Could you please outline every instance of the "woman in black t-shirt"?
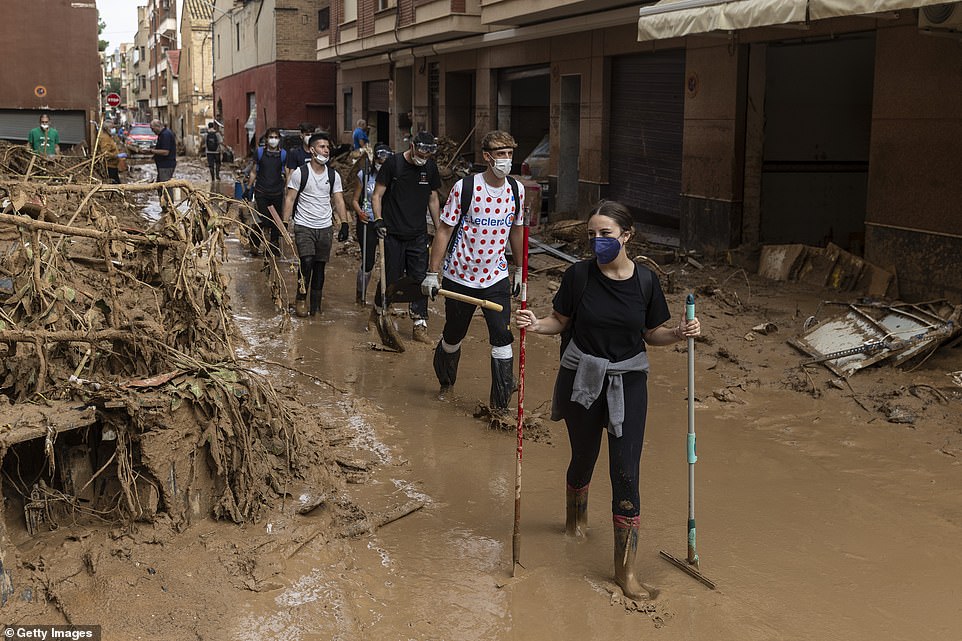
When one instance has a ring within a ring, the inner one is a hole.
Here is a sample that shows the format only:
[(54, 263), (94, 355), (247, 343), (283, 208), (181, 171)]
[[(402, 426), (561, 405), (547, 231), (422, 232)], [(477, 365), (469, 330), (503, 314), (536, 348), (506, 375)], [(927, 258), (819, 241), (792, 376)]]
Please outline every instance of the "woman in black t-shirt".
[(550, 315), (540, 319), (528, 309), (516, 312), (516, 326), (540, 334), (563, 334), (563, 352), (554, 392), (552, 420), (565, 419), (572, 453), (566, 476), (566, 534), (580, 538), (586, 535), (588, 486), (600, 451), (602, 433), (608, 429), (609, 471), (612, 487), (615, 580), (627, 596), (634, 599), (654, 598), (656, 593), (642, 584), (634, 573), (640, 515), (639, 470), (647, 410), (647, 345), (669, 345), (701, 334), (698, 318), (669, 327), (670, 313), (658, 280), (651, 271), (628, 258), (624, 248), (633, 233), (633, 220), (626, 207), (617, 202), (603, 201), (594, 208), (587, 221), (588, 237), (596, 258), (573, 265), (564, 275)]

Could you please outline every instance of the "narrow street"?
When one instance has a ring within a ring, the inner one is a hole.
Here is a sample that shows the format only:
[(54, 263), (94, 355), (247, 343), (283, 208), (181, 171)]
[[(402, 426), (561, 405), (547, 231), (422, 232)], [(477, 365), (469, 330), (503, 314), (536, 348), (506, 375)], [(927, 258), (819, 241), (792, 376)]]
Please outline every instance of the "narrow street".
[[(365, 510), (383, 510), (410, 497), (424, 497), (427, 507), (348, 546), (308, 546), (281, 571), (283, 587), (244, 601), (228, 639), (545, 639), (632, 638), (743, 640), (799, 639), (892, 640), (955, 640), (960, 606), (952, 589), (962, 568), (962, 555), (954, 544), (960, 532), (959, 459), (939, 452), (926, 434), (871, 419), (849, 399), (827, 395), (817, 399), (777, 387), (783, 368), (798, 357), (782, 343), (781, 362), (766, 357), (756, 362), (755, 386), (744, 394), (745, 404), (722, 404), (708, 394), (727, 376), (710, 346), (701, 346), (697, 359), (697, 520), (702, 571), (719, 585), (711, 591), (659, 558), (659, 549), (684, 557), (686, 536), (686, 358), (683, 349), (652, 349), (651, 406), (642, 468), (643, 536), (638, 557), (640, 576), (663, 592), (640, 612), (624, 605), (609, 578), (611, 569), (610, 492), (604, 451), (591, 489), (589, 542), (577, 545), (563, 537), (563, 482), (568, 449), (562, 424), (546, 422), (549, 439), (524, 445), (521, 569), (511, 578), (515, 435), (493, 431), (472, 415), (476, 402), (487, 398), (488, 378), (487, 342), (477, 318), (467, 341), (455, 398), (438, 402), (429, 346), (410, 342), (402, 355), (372, 350), (378, 335), (364, 331), (368, 310), (353, 305), (353, 263), (341, 254), (331, 261), (322, 316), (313, 320), (298, 320), (285, 332), (257, 272), (260, 263), (230, 243), (235, 311), (254, 355), (291, 364), (348, 392), (343, 394), (302, 379), (303, 400), (333, 407), (357, 431), (356, 444), (377, 467), (371, 481), (350, 492)], [(526, 408), (544, 413), (557, 365), (557, 343), (535, 335), (527, 343)], [(806, 314), (808, 292), (777, 292), (770, 286), (754, 295), (786, 317), (795, 303)], [(725, 342), (724, 335), (757, 319), (703, 318), (710, 341)], [(550, 300), (540, 278), (530, 284), (536, 310)], [(439, 302), (432, 303), (431, 332), (440, 332)], [(892, 372), (876, 371), (863, 377), (892, 377)], [(402, 337), (411, 330), (400, 318)], [(669, 298), (676, 310), (682, 295)]]

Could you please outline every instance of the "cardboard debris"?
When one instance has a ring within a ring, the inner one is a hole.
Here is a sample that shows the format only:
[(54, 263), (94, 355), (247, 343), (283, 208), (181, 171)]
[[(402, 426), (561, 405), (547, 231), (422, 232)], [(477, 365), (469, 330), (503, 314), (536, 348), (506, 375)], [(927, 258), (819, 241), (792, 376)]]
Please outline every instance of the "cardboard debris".
[(826, 286), (842, 291), (859, 291), (878, 298), (896, 296), (895, 275), (883, 268), (872, 264), (832, 243), (825, 248), (815, 247), (798, 244), (768, 245), (762, 248), (758, 271), (760, 275), (777, 281), (799, 281), (818, 286)]

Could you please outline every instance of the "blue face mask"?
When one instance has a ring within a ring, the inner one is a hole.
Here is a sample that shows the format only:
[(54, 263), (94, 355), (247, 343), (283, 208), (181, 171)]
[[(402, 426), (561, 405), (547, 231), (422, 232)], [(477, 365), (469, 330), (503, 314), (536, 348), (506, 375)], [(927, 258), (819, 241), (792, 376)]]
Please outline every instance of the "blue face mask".
[(590, 239), (591, 248), (597, 259), (600, 264), (608, 264), (617, 258), (621, 250), (621, 244), (617, 238), (613, 237), (595, 237)]

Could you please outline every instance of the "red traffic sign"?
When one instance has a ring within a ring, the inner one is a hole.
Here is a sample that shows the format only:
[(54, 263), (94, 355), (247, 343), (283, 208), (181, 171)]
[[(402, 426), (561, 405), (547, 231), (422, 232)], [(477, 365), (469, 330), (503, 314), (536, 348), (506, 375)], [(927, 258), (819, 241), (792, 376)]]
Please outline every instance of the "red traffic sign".
[(115, 93), (108, 93), (105, 99), (108, 106), (113, 107), (118, 107), (121, 103), (121, 98), (119, 94)]

